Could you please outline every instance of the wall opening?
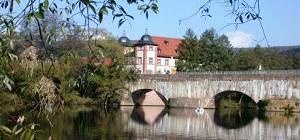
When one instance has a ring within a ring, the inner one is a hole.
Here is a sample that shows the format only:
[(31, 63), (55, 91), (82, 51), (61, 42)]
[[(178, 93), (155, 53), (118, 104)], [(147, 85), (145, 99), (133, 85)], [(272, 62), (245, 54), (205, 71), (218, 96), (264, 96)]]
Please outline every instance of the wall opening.
[(152, 89), (142, 89), (135, 91), (131, 93), (131, 95), (134, 105), (139, 106), (163, 106), (167, 105), (167, 100), (163, 95), (156, 91)]
[(223, 91), (225, 92), (218, 93), (218, 94), (214, 96), (214, 101), (216, 109), (217, 108), (256, 108), (257, 106), (256, 102), (249, 96), (241, 92), (237, 91)]

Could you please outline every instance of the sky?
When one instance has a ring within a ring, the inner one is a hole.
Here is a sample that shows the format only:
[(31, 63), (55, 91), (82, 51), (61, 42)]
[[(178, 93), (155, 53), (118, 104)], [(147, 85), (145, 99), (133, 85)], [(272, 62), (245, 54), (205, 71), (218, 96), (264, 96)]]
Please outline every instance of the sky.
[[(241, 25), (237, 28), (234, 26), (225, 26), (234, 21), (234, 17), (227, 14), (229, 10), (221, 3), (214, 3), (210, 10), (212, 13), (212, 18), (204, 18), (199, 15), (197, 15), (179, 24), (179, 20), (187, 17), (193, 14), (198, 9), (201, 4), (201, 1), (191, 0), (180, 1), (175, 2), (174, 0), (158, 0), (159, 12), (158, 14), (150, 14), (148, 21), (145, 16), (132, 7), (126, 7), (129, 13), (135, 17), (135, 19), (123, 24), (119, 29), (117, 20), (113, 21), (111, 17), (105, 17), (104, 22), (98, 27), (105, 28), (111, 32), (116, 36), (122, 36), (124, 30), (130, 39), (139, 39), (144, 34), (147, 28), (150, 35), (152, 35), (179, 38), (182, 38), (188, 28), (193, 29), (197, 35), (201, 35), (202, 32), (210, 28), (215, 28), (218, 34), (220, 35), (224, 34), (228, 36), (231, 43), (234, 47), (252, 47), (259, 43), (263, 46), (267, 46), (266, 41), (261, 41), (263, 38), (262, 30), (258, 22), (252, 22)], [(300, 0), (261, 0), (261, 12), (262, 22), (268, 41), (271, 46), (300, 45)]]
[[(197, 15), (184, 21), (179, 24), (179, 20), (183, 19), (192, 15), (200, 7), (202, 0), (186, 0), (182, 1), (168, 0), (158, 0), (159, 12), (158, 14), (151, 13), (147, 20), (145, 15), (138, 11), (135, 6), (125, 4), (125, 0), (121, 0), (117, 2), (124, 3), (126, 11), (136, 19), (126, 22), (120, 27), (118, 27), (118, 20), (112, 20), (112, 16), (105, 16), (103, 22), (97, 27), (106, 29), (109, 31), (115, 36), (119, 37), (123, 35), (123, 30), (130, 39), (139, 39), (144, 34), (146, 29), (148, 30), (148, 34), (158, 36), (177, 38), (183, 38), (187, 29), (192, 28), (199, 37), (206, 29), (215, 28), (218, 34), (220, 35), (224, 34), (228, 36), (231, 43), (234, 47), (254, 47), (257, 43), (263, 46), (267, 46), (260, 24), (256, 21), (246, 23), (241, 25), (237, 29), (234, 25), (226, 26), (230, 23), (234, 22), (235, 17), (232, 15), (228, 15), (229, 9), (224, 6), (224, 0), (214, 0), (218, 1), (212, 4), (210, 10), (212, 17), (208, 18), (201, 17), (201, 15)], [(281, 46), (300, 45), (300, 0), (260, 0), (262, 22), (265, 33), (270, 46)], [(83, 17), (77, 17), (73, 19), (79, 24), (83, 24), (84, 20)], [(249, 2), (253, 0), (245, 0)]]

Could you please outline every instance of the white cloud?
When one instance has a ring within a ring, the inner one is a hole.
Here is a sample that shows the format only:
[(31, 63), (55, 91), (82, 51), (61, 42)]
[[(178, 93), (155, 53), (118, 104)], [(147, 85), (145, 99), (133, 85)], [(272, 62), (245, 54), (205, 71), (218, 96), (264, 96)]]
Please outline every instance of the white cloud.
[(252, 38), (254, 38), (252, 34), (245, 33), (240, 31), (237, 31), (233, 32), (229, 32), (224, 34), (227, 35), (229, 40), (233, 47), (242, 48), (249, 47), (253, 47), (254, 43), (254, 39)]

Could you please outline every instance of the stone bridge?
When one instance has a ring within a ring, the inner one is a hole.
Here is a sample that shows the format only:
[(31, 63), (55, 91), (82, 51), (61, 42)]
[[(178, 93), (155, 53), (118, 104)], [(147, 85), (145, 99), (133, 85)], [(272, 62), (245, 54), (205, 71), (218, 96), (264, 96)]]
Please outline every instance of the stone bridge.
[[(300, 99), (300, 71), (298, 70), (288, 71), (247, 71), (241, 72), (237, 71), (227, 72), (214, 72), (192, 73), (178, 73), (174, 75), (140, 75), (140, 78), (136, 82), (128, 83), (128, 88), (131, 93), (139, 90), (146, 89), (153, 90), (162, 95), (171, 105), (185, 107), (204, 106), (209, 108), (210, 107), (214, 108), (214, 102), (211, 102), (217, 94), (227, 91), (235, 91), (249, 96), (256, 102), (263, 99)], [(127, 99), (131, 98), (131, 94), (125, 95), (121, 104), (126, 105), (130, 104)], [(194, 105), (189, 105), (190, 102)], [(179, 100), (182, 103), (178, 103)], [(193, 100), (193, 102), (189, 101)]]

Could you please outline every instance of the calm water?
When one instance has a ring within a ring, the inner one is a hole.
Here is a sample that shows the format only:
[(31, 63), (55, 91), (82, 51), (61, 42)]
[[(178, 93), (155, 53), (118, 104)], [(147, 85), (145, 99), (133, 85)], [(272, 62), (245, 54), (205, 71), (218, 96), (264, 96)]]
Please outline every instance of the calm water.
[(274, 112), (260, 113), (256, 111), (241, 111), (229, 109), (221, 110), (205, 110), (203, 114), (198, 114), (192, 109), (166, 109), (162, 107), (141, 107), (137, 108), (129, 107), (120, 107), (122, 109), (105, 111), (94, 107), (75, 107), (73, 108), (67, 108), (54, 114), (48, 114), (35, 112), (25, 113), (20, 112), (11, 114), (3, 113), (0, 114), (0, 124), (12, 125), (11, 119), (19, 113), (25, 114), (25, 123), (35, 122), (39, 124), (38, 139), (46, 140), (50, 137), (54, 140), (86, 140), (107, 139), (111, 140), (120, 139), (171, 139), (169, 140), (178, 139), (245, 139), (261, 140), (288, 139), (300, 139), (300, 114), (296, 113), (292, 115), (287, 115), (282, 112)]

